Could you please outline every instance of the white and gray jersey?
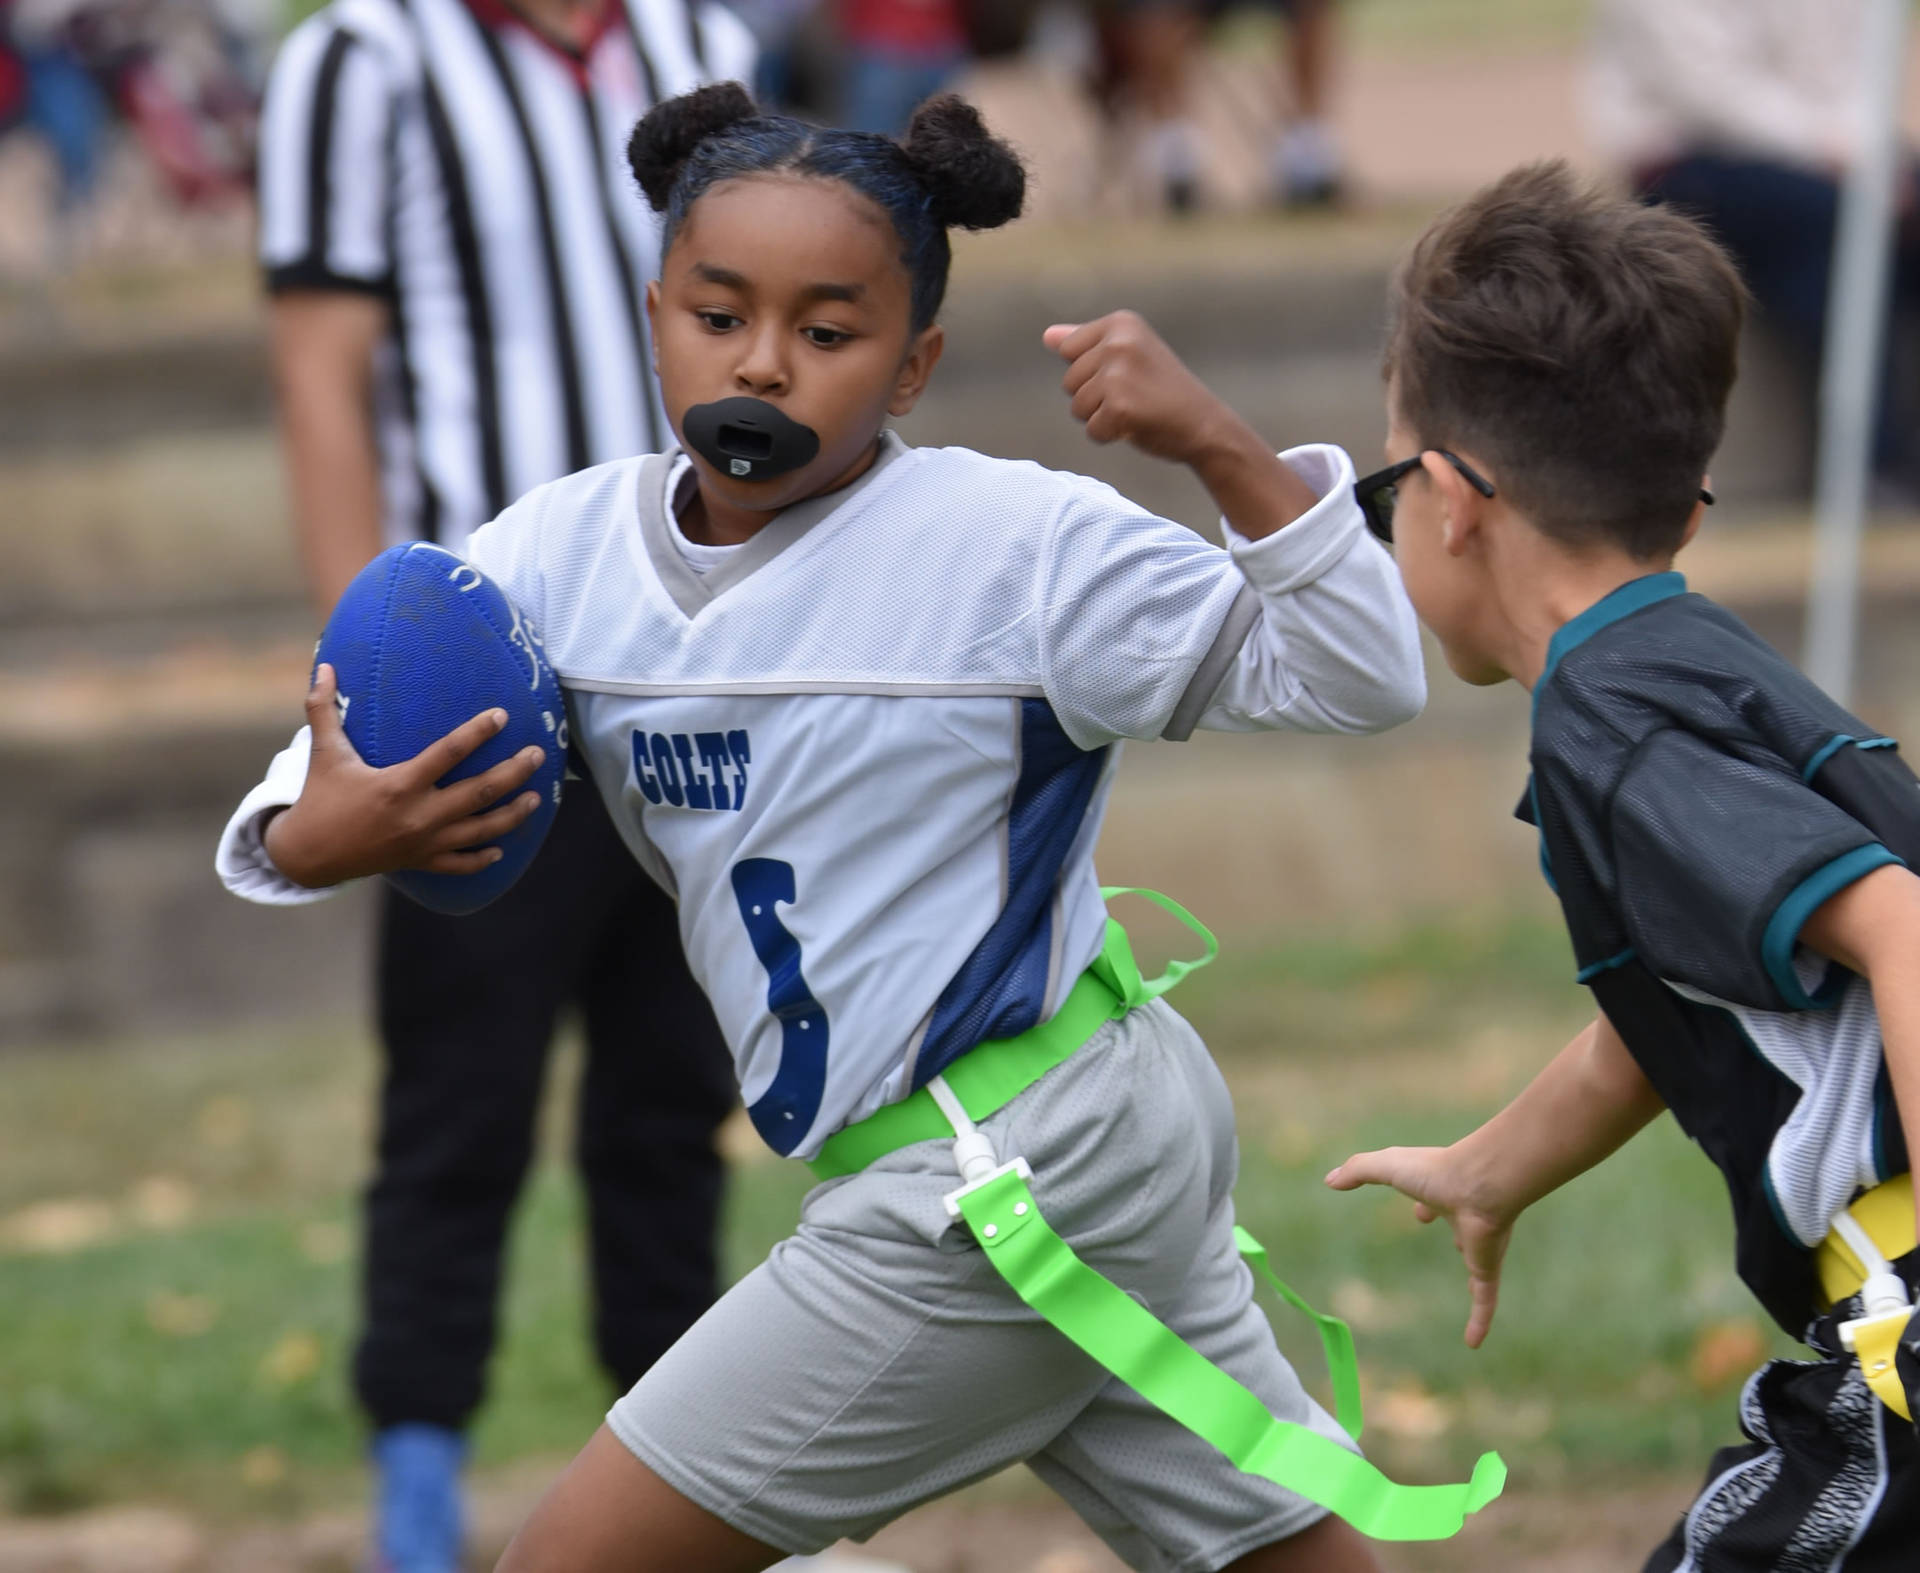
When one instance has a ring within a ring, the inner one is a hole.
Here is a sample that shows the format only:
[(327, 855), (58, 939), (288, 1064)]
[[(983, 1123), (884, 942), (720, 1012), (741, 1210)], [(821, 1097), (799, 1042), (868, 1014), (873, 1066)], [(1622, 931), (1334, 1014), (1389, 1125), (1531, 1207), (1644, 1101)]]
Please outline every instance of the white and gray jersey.
[[(850, 488), (791, 508), (708, 572), (696, 575), (672, 539), (671, 455), (619, 461), (538, 489), (474, 536), (469, 554), (538, 625), (570, 703), (576, 744), (632, 852), (677, 896), (686, 955), (717, 1010), (755, 1126), (777, 1151), (807, 1158), (837, 1129), (910, 1092), (982, 1039), (1009, 1036), (1048, 1018), (1100, 949), (1106, 916), (1091, 858), (1120, 740), (1187, 736), (1195, 727), (1365, 733), (1411, 718), (1425, 699), (1417, 626), (1390, 560), (1362, 527), (1346, 454), (1323, 446), (1286, 455), (1324, 500), (1277, 535), (1220, 548), (1085, 478), (956, 449), (909, 449), (889, 435), (878, 464)], [(235, 817), (220, 858), (229, 886), (256, 899), (299, 899), (261, 854), (252, 816), (297, 794), (305, 758), (294, 749)]]
[(260, 254), (271, 290), (363, 291), (391, 303), (391, 331), (376, 360), (376, 406), (388, 541), (425, 537), (459, 549), (469, 533), (531, 487), (610, 459), (659, 449), (672, 441), (654, 386), (644, 309), (644, 284), (658, 273), (659, 223), (632, 182), (623, 150), (634, 123), (655, 103), (705, 82), (750, 76), (755, 48), (742, 23), (710, 0), (610, 0), (605, 31), (576, 58), (537, 36), (494, 0), (337, 0), (291, 33), (276, 62), (265, 103), (260, 154)]

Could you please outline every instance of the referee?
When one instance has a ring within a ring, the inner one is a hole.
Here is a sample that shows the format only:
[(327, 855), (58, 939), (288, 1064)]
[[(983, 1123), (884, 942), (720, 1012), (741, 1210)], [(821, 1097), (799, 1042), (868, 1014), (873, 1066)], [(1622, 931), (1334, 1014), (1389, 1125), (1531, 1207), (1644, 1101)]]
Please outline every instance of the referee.
[[(623, 150), (631, 126), (655, 102), (710, 80), (750, 78), (754, 45), (740, 22), (709, 0), (336, 0), (288, 37), (268, 88), (261, 144), (261, 253), (271, 300), (272, 354), (297, 531), (314, 603), (322, 615), (382, 545), (422, 537), (460, 550), (469, 533), (531, 487), (589, 465), (673, 445), (652, 377), (642, 292), (659, 267), (656, 220), (630, 186)], [(383, 1573), (451, 1573), (460, 1563), (463, 1433), (479, 1402), (494, 1335), (504, 1230), (527, 1166), (546, 1052), (559, 1011), (578, 1009), (590, 1048), (578, 1106), (578, 1156), (588, 1196), (597, 1352), (623, 1390), (707, 1307), (717, 1290), (714, 1239), (723, 1176), (713, 1133), (734, 1102), (732, 1072), (707, 1003), (685, 969), (672, 903), (639, 872), (590, 786), (570, 791), (541, 855), (513, 891), (476, 916), (442, 918), (386, 892), (378, 952), (378, 1013), (385, 1058), (376, 1167), (366, 1206), (365, 1323), (353, 1370), (379, 1476), (375, 1565)]]

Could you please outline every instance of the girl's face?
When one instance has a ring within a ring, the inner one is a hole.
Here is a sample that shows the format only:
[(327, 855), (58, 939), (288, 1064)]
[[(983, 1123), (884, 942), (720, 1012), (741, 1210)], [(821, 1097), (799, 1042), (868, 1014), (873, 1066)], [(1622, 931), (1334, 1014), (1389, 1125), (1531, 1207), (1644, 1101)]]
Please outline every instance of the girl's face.
[(703, 192), (688, 213), (648, 295), (655, 363), (666, 409), (677, 434), (688, 408), (742, 395), (766, 400), (819, 435), (820, 451), (806, 466), (766, 480), (742, 481), (692, 455), (703, 497), (716, 512), (767, 514), (850, 481), (865, 467), (884, 419), (913, 409), (939, 356), (942, 340), (938, 326), (911, 332), (910, 278), (900, 259), (900, 240), (883, 210), (838, 181), (775, 172), (725, 181)]

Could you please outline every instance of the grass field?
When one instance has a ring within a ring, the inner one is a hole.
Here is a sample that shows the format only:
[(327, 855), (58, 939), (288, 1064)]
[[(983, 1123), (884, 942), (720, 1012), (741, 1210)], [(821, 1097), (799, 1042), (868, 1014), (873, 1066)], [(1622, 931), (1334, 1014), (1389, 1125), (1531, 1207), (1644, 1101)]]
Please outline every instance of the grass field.
[[(1712, 1170), (1662, 1121), (1624, 1156), (1540, 1207), (1518, 1236), (1495, 1336), (1477, 1357), (1459, 1343), (1465, 1295), (1450, 1242), (1387, 1195), (1333, 1196), (1318, 1177), (1356, 1146), (1451, 1139), (1519, 1084), (1581, 1021), (1563, 943), (1549, 928), (1519, 920), (1473, 930), (1424, 930), (1374, 944), (1296, 942), (1228, 958), (1184, 987), (1179, 1002), (1204, 1030), (1237, 1088), (1243, 1135), (1242, 1215), (1298, 1290), (1354, 1320), (1371, 1404), (1371, 1451), (1410, 1477), (1460, 1470), (1486, 1445), (1504, 1449), (1521, 1487), (1614, 1482), (1698, 1467), (1709, 1444), (1731, 1435), (1732, 1393), (1768, 1339), (1729, 1271), (1726, 1208)], [(0, 1506), (31, 1513), (130, 1499), (170, 1502), (214, 1518), (294, 1514), (353, 1495), (360, 1435), (344, 1389), (353, 1317), (353, 1200), (362, 1172), (373, 1054), (352, 1031), (299, 1027), (187, 1042), (108, 1044), (11, 1055), (0, 1070)], [(585, 1348), (576, 1193), (563, 1165), (544, 1158), (516, 1227), (504, 1342), (476, 1448), (482, 1465), (571, 1451), (594, 1426), (608, 1396)], [(744, 1271), (789, 1227), (806, 1182), (801, 1170), (747, 1151), (737, 1169), (726, 1230), (729, 1271)], [(1306, 1370), (1317, 1370), (1317, 1345), (1282, 1317), (1283, 1340)], [(564, 1152), (563, 1091), (546, 1110), (547, 1153)]]

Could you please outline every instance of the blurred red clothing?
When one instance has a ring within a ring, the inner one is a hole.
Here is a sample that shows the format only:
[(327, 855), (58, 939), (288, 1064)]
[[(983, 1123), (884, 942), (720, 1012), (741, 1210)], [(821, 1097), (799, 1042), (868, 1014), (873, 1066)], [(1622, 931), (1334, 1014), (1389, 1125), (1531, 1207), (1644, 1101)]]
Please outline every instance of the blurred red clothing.
[(961, 0), (840, 0), (840, 16), (845, 42), (855, 48), (916, 57), (957, 53), (967, 46)]
[(0, 42), (0, 127), (4, 127), (17, 117), (25, 113), (25, 71), (12, 54)]
[(9, 13), (13, 0), (0, 0), (0, 128), (5, 128), (12, 120), (25, 114), (26, 76), (24, 67), (8, 43)]

